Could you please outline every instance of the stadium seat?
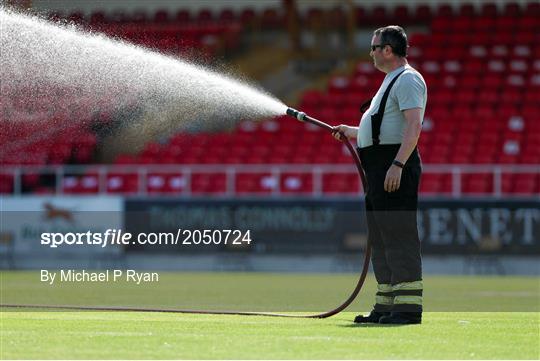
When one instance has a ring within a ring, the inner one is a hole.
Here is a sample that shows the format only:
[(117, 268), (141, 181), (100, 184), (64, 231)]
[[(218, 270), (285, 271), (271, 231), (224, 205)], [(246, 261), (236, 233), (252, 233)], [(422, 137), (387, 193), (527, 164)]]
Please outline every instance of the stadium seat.
[(130, 22), (134, 23), (141, 24), (145, 23), (149, 21), (149, 17), (147, 13), (144, 9), (139, 9), (134, 11), (130, 20)]
[[(405, 24), (418, 23), (425, 27), (422, 32), (409, 34), (410, 46), (409, 60), (422, 71), (429, 88), (428, 107), (419, 146), (425, 164), (537, 164), (540, 157), (540, 129), (538, 101), (540, 97), (540, 41), (538, 35), (540, 5), (537, 1), (500, 3), (493, 2), (449, 4), (451, 3), (384, 6), (378, 5), (368, 10), (360, 5), (355, 8), (358, 26), (382, 25), (388, 21)], [(350, 164), (349, 154), (323, 131), (284, 119), (246, 121), (229, 133), (176, 134), (164, 143), (149, 142), (139, 154), (118, 156), (114, 161), (115, 165), (201, 164)], [(282, 29), (285, 22), (280, 9), (255, 10), (251, 7), (236, 13), (231, 7), (218, 11), (209, 7), (192, 14), (187, 8), (172, 12), (168, 9), (159, 9), (155, 13), (118, 11), (96, 11), (86, 17), (78, 12), (52, 14), (79, 23), (88, 21), (91, 28), (173, 54), (186, 54), (193, 50), (208, 55), (209, 60), (239, 48), (240, 35), (244, 28), (268, 30)], [(372, 61), (358, 61), (351, 73), (330, 76), (325, 90), (308, 90), (301, 93), (300, 109), (332, 124), (344, 123), (357, 124), (360, 117), (359, 105), (376, 92), (384, 74), (374, 69)], [(1, 155), (2, 164), (58, 165), (92, 163), (98, 139), (92, 128), (96, 123), (88, 121), (90, 127), (55, 133), (48, 141), (34, 143), (17, 152)], [(64, 193), (98, 193), (101, 181), (106, 192), (119, 194), (143, 191), (161, 194), (188, 192), (189, 178), (181, 173), (149, 172), (140, 185), (137, 173), (126, 174), (113, 169), (103, 180), (94, 171), (79, 175), (66, 174), (60, 181)], [(311, 174), (284, 174), (278, 179), (268, 173), (237, 175), (236, 192), (269, 194), (278, 189), (287, 194), (309, 194), (315, 185)], [(195, 174), (191, 182), (193, 194), (211, 194), (228, 191), (226, 175), (222, 174)], [(322, 176), (322, 191), (329, 194), (358, 192), (359, 184), (353, 175), (329, 173)], [(503, 192), (530, 194), (540, 187), (538, 178), (519, 175), (509, 178), (503, 173)], [(451, 175), (425, 173), (420, 190), (426, 194), (444, 194), (452, 191)], [(493, 178), (482, 176), (465, 175), (461, 189), (469, 195), (493, 192)], [(56, 99), (49, 97), (21, 97), (12, 99), (15, 108), (27, 111), (48, 110)], [(21, 125), (4, 127), (0, 139), (2, 143), (21, 138), (37, 130)], [(49, 192), (52, 187), (42, 184), (37, 174), (26, 174), (22, 179), (25, 189)], [(330, 10), (318, 8), (307, 12), (307, 18), (332, 16), (343, 20), (344, 13), (337, 8)], [(13, 178), (0, 177), (0, 191), (13, 191)], [(68, 110), (62, 109), (51, 116), (52, 120), (73, 120)], [(104, 111), (98, 118), (104, 124), (112, 121), (113, 113)], [(206, 152), (210, 146), (227, 152)]]
[(169, 20), (169, 14), (167, 10), (163, 9), (160, 9), (155, 12), (154, 17), (153, 19), (155, 23), (167, 23)]
[(191, 180), (191, 193), (197, 195), (218, 193), (219, 194), (225, 194), (227, 190), (226, 187), (226, 175), (221, 173), (193, 173)]
[(437, 16), (441, 18), (450, 19), (452, 18), (454, 14), (454, 10), (451, 5), (450, 5), (446, 3), (443, 3), (439, 5), (437, 9)]
[(257, 16), (255, 12), (252, 8), (246, 8), (241, 11), (240, 18), (241, 23), (249, 28), (253, 28), (254, 27), (257, 20)]
[(229, 22), (235, 20), (236, 20), (235, 14), (233, 10), (229, 8), (225, 8), (223, 9), (222, 9), (219, 15), (219, 20), (225, 22)]
[(429, 5), (423, 4), (418, 4), (415, 9), (414, 18), (414, 22), (417, 23), (429, 23), (433, 15), (432, 14), (431, 8)]
[(106, 193), (132, 194), (139, 192), (139, 178), (137, 174), (121, 173), (108, 173), (106, 179)]
[(379, 6), (376, 6), (372, 9), (370, 14), (371, 22), (374, 26), (379, 26), (377, 27), (383, 26), (387, 23), (387, 19), (388, 17), (386, 7), (377, 5)]
[(492, 191), (491, 186), (492, 188), (492, 184), (493, 176), (490, 174), (466, 174), (462, 177), (463, 191), (465, 193), (472, 193), (477, 194), (488, 193)]
[(504, 4), (504, 8), (503, 15), (508, 16), (516, 18), (521, 16), (522, 14), (522, 9), (519, 3), (515, 2), (508, 2)]
[(204, 8), (200, 10), (199, 11), (197, 15), (197, 21), (201, 23), (202, 22), (210, 22), (214, 19), (213, 18), (212, 10), (208, 8)]
[(515, 176), (515, 181), (513, 191), (514, 193), (526, 195), (538, 194), (537, 190), (538, 190), (537, 184), (538, 176), (535, 174), (519, 174)]
[(90, 16), (90, 25), (95, 25), (105, 23), (107, 22), (107, 20), (105, 16), (105, 12), (103, 11), (94, 11)]
[(98, 192), (100, 188), (99, 179), (99, 175), (90, 173), (80, 177), (79, 181), (79, 185), (77, 187), (78, 193), (98, 193)]
[(3, 173), (1, 174), (0, 175), (0, 194), (2, 193), (6, 193), (8, 194), (13, 192), (14, 186), (14, 178), (12, 175)]
[(176, 22), (181, 24), (185, 24), (190, 22), (191, 20), (191, 14), (189, 10), (185, 9), (179, 9), (176, 13), (175, 18)]
[(498, 12), (497, 5), (494, 3), (488, 2), (481, 5), (481, 16), (489, 17), (492, 18), (496, 18), (498, 14)]
[(539, 1), (531, 1), (527, 3), (526, 8), (524, 13), (531, 16), (536, 16), (538, 20), (538, 16), (540, 16), (540, 3), (537, 2)]
[(284, 19), (277, 9), (273, 8), (265, 8), (261, 16), (261, 26), (263, 30), (270, 30), (277, 29), (282, 27), (284, 23)]

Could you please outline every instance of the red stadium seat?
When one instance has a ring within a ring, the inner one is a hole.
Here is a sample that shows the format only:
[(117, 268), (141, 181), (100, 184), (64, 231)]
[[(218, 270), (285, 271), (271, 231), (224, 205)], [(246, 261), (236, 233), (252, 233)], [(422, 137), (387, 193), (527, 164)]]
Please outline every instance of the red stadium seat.
[(464, 17), (474, 17), (476, 14), (476, 10), (473, 4), (469, 3), (464, 3), (460, 5), (459, 10), (459, 16)]
[(371, 17), (372, 23), (376, 26), (385, 26), (383, 25), (387, 23), (387, 21), (388, 16), (386, 12), (386, 7), (382, 6), (376, 6), (372, 9), (371, 13)]
[(62, 193), (67, 194), (77, 193), (81, 193), (81, 188), (80, 181), (79, 177), (75, 176), (66, 176), (61, 179), (62, 184), (61, 186), (62, 190)]
[(498, 9), (496, 4), (488, 2), (489, 3), (486, 3), (482, 4), (481, 9), (481, 15), (486, 17), (495, 18), (497, 17), (498, 13)]
[(346, 27), (347, 23), (347, 16), (345, 12), (345, 10), (338, 6), (336, 6), (327, 11), (326, 16), (326, 21), (331, 29), (337, 29), (335, 30), (343, 29)]
[(191, 15), (188, 9), (179, 9), (176, 13), (175, 18), (177, 23), (186, 24), (184, 23), (189, 23), (191, 20)]
[(169, 14), (167, 10), (164, 9), (160, 9), (156, 11), (154, 15), (154, 19), (153, 19), (155, 23), (165, 23), (169, 21)]
[(506, 16), (510, 16), (516, 18), (521, 16), (522, 14), (522, 9), (519, 3), (515, 2), (508, 2), (504, 4), (504, 8), (503, 13)]
[(240, 16), (240, 20), (243, 25), (248, 27), (252, 27), (254, 26), (257, 19), (257, 16), (254, 10), (250, 8), (247, 8), (242, 10)]
[(361, 6), (356, 6), (354, 10), (355, 12), (355, 17), (356, 23), (358, 27), (364, 27), (369, 24), (370, 18), (367, 13), (365, 8)]
[(526, 8), (524, 13), (530, 16), (540, 16), (540, 3), (537, 1), (531, 1), (527, 3)]
[(221, 173), (193, 173), (191, 180), (191, 192), (194, 194), (210, 194), (214, 193), (225, 194), (227, 190), (226, 187), (226, 175)]
[(154, 173), (152, 174), (148, 174), (146, 178), (146, 182), (147, 192), (150, 193), (161, 193), (165, 191), (167, 185), (167, 181), (166, 177), (168, 177), (164, 174)]
[(286, 173), (281, 175), (280, 185), (281, 193), (286, 194), (312, 194), (313, 190), (312, 178), (311, 173), (304, 173), (306, 174), (298, 173)]
[(418, 4), (415, 9), (414, 20), (415, 23), (429, 23), (433, 15), (432, 16), (431, 8), (429, 5), (423, 4)]
[(467, 174), (462, 177), (464, 186), (462, 190), (466, 193), (472, 193), (476, 194), (491, 193), (492, 191), (492, 179), (494, 177), (490, 174)]
[(79, 178), (78, 193), (96, 193), (99, 191), (100, 187), (100, 180), (98, 175), (96, 174), (87, 174)]
[(276, 29), (282, 27), (284, 23), (284, 19), (278, 11), (277, 9), (273, 8), (268, 8), (263, 11), (261, 18), (261, 25), (263, 30), (267, 30)]
[(129, 173), (108, 173), (106, 180), (106, 191), (109, 193), (113, 193), (128, 194), (137, 193), (139, 190), (139, 178), (137, 174)]
[(513, 193), (530, 195), (534, 194), (538, 194), (537, 188), (538, 190), (537, 184), (538, 176), (535, 174), (528, 174), (518, 174), (514, 175), (514, 185), (513, 190), (512, 188)]
[(213, 20), (213, 15), (211, 9), (207, 8), (202, 8), (197, 15), (197, 21), (200, 22), (209, 22)]
[(357, 174), (328, 173), (323, 175), (322, 181), (323, 183), (323, 192), (327, 194), (344, 193), (354, 193), (358, 194), (361, 189), (359, 177)]
[(0, 173), (0, 194), (8, 194), (13, 192), (14, 186), (14, 180), (13, 176), (8, 174), (2, 173)]
[(452, 18), (454, 14), (454, 10), (451, 5), (447, 4), (448, 3), (443, 3), (438, 6), (437, 12), (437, 16), (441, 18), (445, 18), (448, 19)]
[(85, 18), (84, 13), (83, 13), (79, 11), (74, 11), (76, 12), (73, 12), (69, 15), (68, 20), (71, 22), (79, 24), (84, 23), (86, 19)]
[(146, 23), (150, 20), (149, 19), (147, 12), (143, 9), (139, 9), (134, 11), (132, 16), (130, 20), (131, 22), (141, 24)]
[(92, 25), (96, 25), (101, 24), (106, 22), (107, 20), (103, 11), (95, 11), (91, 14), (90, 19), (90, 24)]

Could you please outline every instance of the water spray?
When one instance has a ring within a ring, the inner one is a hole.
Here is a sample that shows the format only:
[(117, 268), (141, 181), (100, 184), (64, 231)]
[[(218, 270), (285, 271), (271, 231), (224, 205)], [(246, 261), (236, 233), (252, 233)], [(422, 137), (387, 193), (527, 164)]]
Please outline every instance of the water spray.
[[(1, 113), (10, 114), (25, 111), (18, 106), (20, 99), (45, 99), (44, 115), (34, 119), (24, 114), (0, 119), (0, 125), (4, 130), (8, 124), (16, 129), (19, 122), (31, 122), (41, 130), (21, 140), (14, 138), (0, 145), (0, 153), (16, 153), (26, 146), (51, 136), (50, 129), (57, 133), (76, 124), (81, 128), (94, 125), (94, 120), (87, 114), (106, 115), (111, 118), (99, 124), (107, 141), (100, 144), (100, 149), (112, 157), (117, 153), (137, 151), (150, 140), (158, 141), (174, 132), (185, 131), (225, 130), (246, 119), (263, 119), (283, 114), (287, 107), (270, 94), (236, 76), (219, 73), (199, 64), (158, 52), (71, 25), (52, 23), (40, 17), (13, 11), (0, 6), (0, 73)], [(45, 128), (44, 121), (53, 119), (54, 123)]]

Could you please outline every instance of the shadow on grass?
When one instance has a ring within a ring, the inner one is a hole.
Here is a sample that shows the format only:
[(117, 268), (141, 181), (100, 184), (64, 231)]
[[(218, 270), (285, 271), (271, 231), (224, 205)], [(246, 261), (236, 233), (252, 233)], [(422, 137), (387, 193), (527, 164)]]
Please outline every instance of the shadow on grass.
[(353, 328), (391, 328), (396, 327), (411, 326), (420, 325), (418, 324), (384, 324), (368, 323), (360, 324), (354, 323), (350, 323), (352, 324), (340, 325), (340, 327)]

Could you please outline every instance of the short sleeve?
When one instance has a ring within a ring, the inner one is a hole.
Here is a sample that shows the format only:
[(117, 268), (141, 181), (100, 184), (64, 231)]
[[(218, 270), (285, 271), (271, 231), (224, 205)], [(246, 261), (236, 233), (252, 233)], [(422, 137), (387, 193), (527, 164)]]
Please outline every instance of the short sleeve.
[(396, 85), (395, 94), (401, 111), (414, 108), (423, 108), (425, 103), (426, 86), (422, 80), (417, 74), (411, 73), (407, 73), (402, 75)]

